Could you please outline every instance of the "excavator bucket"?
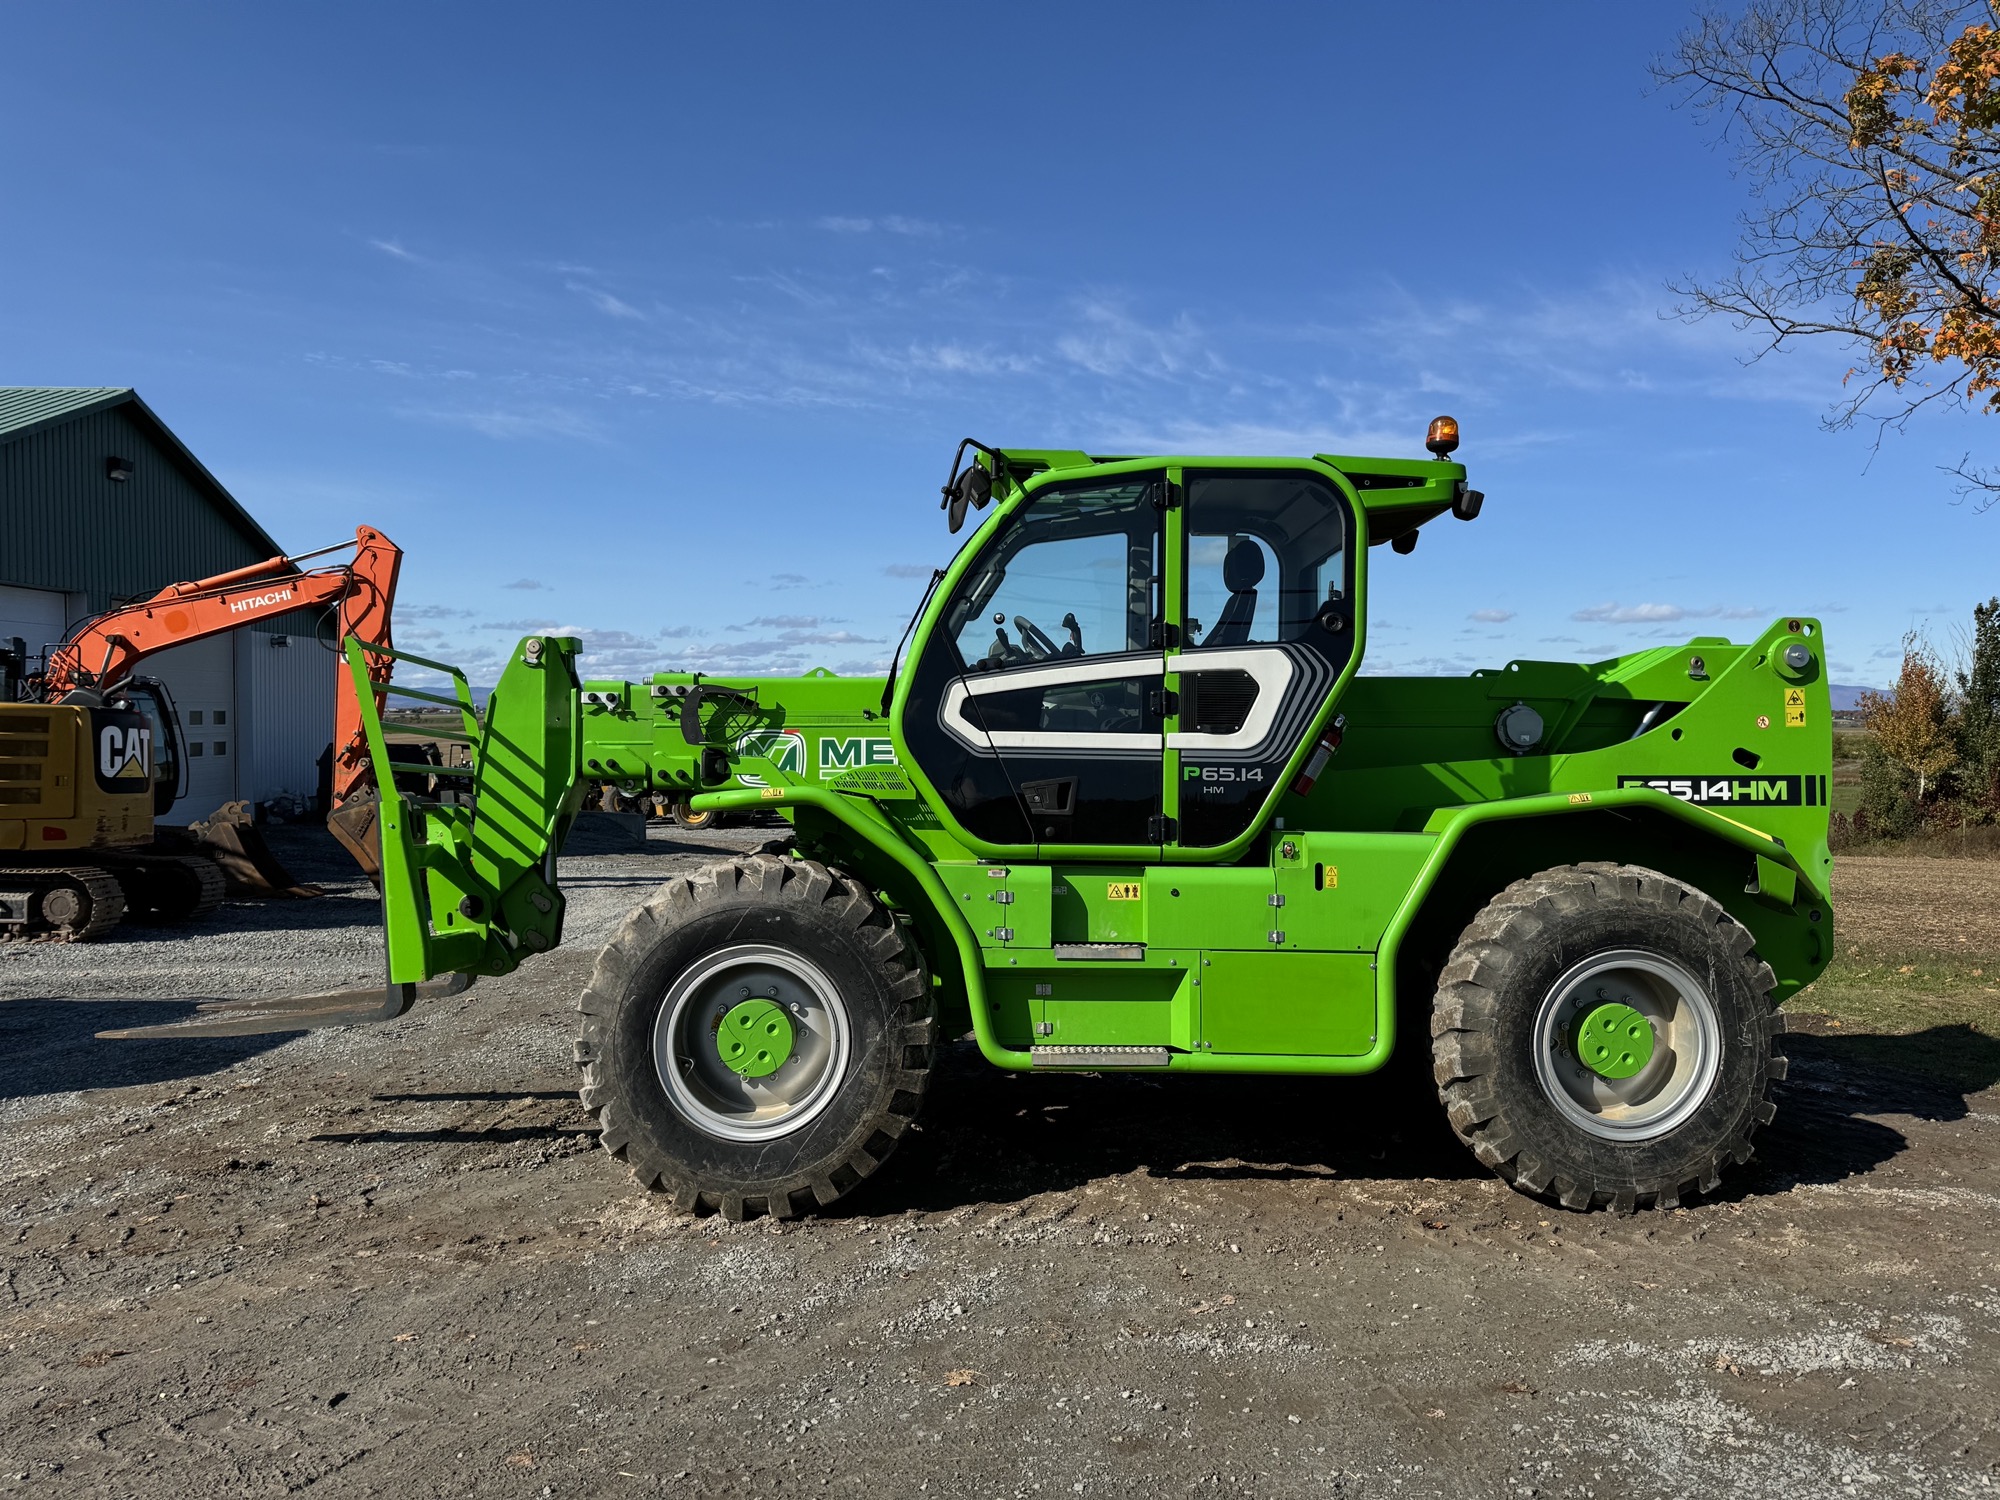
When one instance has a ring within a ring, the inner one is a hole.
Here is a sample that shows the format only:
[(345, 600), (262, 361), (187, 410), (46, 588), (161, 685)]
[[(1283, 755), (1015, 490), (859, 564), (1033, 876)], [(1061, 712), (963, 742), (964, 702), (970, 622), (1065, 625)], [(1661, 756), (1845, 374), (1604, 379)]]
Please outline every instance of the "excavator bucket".
[(382, 879), (379, 798), (371, 793), (357, 795), (338, 807), (327, 817), (327, 828), (350, 853), (369, 880), (380, 890)]
[(222, 869), (230, 897), (307, 899), (325, 895), (321, 888), (300, 882), (277, 860), (252, 820), (245, 801), (227, 802), (208, 818), (189, 825), (189, 830), (200, 852), (212, 859)]

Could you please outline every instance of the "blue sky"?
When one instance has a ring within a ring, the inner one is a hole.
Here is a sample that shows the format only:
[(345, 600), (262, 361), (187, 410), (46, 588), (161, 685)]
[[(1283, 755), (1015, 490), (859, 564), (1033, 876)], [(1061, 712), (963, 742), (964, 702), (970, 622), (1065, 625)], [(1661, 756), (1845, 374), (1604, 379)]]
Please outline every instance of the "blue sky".
[(1823, 613), (1836, 681), (1885, 683), (1904, 630), (1927, 623), (1940, 640), (2000, 583), (2000, 516), (1956, 503), (1938, 464), (1990, 456), (1992, 418), (1944, 415), (1887, 438), (1820, 430), (1849, 357), (1832, 346), (1751, 365), (1749, 335), (1669, 318), (1668, 279), (1724, 266), (1746, 190), (1702, 128), (1649, 88), (1645, 68), (1685, 18), (1675, 5), (1187, 6), (41, 6), (12, 12), (0, 83), (19, 134), (0, 208), (0, 383), (133, 385), (288, 548), (307, 548), (375, 523), (407, 548), (400, 639), (486, 672), (519, 632), (561, 626), (585, 637), (593, 671), (880, 669), (931, 568), (952, 551), (935, 499), (956, 439), (1098, 450), (1419, 455), (1426, 420), (1454, 412), (1485, 516), (1431, 525), (1413, 556), (1374, 551), (1371, 671), (1456, 672), (1521, 656), (1592, 658), (1697, 634), (1752, 635), (1776, 613)]

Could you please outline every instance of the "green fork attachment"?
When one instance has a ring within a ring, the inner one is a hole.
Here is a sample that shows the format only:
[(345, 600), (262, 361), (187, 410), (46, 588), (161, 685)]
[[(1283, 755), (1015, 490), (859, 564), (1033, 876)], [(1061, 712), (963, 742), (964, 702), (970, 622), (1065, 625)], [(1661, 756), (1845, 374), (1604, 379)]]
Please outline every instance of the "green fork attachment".
[[(463, 671), (445, 664), (348, 639), (345, 651), (359, 691), (370, 755), (379, 772), (383, 915), (391, 990), (445, 974), (496, 975), (511, 972), (526, 955), (545, 951), (560, 942), (565, 901), (555, 885), (553, 862), (581, 802), (581, 732), (575, 638), (534, 636), (522, 640), (479, 716)], [(468, 746), (469, 767), (397, 766), (367, 684), (365, 653), (372, 651), (443, 674), (452, 682), (450, 696), (390, 684), (388, 693), (458, 711), (462, 730), (425, 731), (426, 736)], [(405, 793), (394, 781), (397, 768), (439, 776), (465, 788), (430, 800)]]
[[(407, 1012), (420, 995), (458, 992), (476, 975), (499, 975), (560, 942), (565, 903), (554, 881), (554, 859), (580, 806), (581, 723), (573, 637), (530, 637), (520, 642), (480, 715), (463, 672), (444, 663), (349, 638), (345, 642), (380, 798), (379, 833), (387, 973), (385, 988), (203, 1004), (189, 1020), (101, 1033), (112, 1040), (276, 1033), (392, 1019)], [(376, 701), (377, 692), (456, 711), (459, 729), (424, 727), (423, 738), (465, 745), (470, 764), (457, 767), (394, 759)], [(370, 655), (425, 668), (449, 678), (449, 695), (371, 680), (366, 666)], [(439, 778), (437, 796), (418, 796), (397, 785), (397, 774)]]

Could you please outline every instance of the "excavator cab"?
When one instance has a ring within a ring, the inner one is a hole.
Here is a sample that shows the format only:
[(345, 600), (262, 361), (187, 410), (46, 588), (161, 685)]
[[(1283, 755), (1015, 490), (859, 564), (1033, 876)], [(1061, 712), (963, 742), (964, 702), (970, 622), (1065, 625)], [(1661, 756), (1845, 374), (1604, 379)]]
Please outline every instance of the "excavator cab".
[(155, 819), (164, 818), (186, 790), (186, 755), (179, 731), (177, 712), (165, 684), (155, 678), (134, 678), (121, 688), (119, 695), (132, 709), (144, 714), (151, 730), (152, 782), (152, 808)]

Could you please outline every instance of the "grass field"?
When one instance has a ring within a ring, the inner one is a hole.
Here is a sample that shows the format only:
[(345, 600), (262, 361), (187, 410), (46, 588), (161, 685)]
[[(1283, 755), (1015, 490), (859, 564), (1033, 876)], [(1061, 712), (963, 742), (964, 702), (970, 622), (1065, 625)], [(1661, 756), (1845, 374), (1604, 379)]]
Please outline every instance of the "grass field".
[(1822, 977), (1787, 1006), (1797, 1030), (1923, 1039), (1919, 1048), (1902, 1041), (1895, 1050), (1905, 1066), (1916, 1065), (1948, 1084), (1967, 1085), (1992, 1077), (2000, 1048), (2000, 860), (1855, 855), (1836, 858), (1834, 873), (1836, 957)]

